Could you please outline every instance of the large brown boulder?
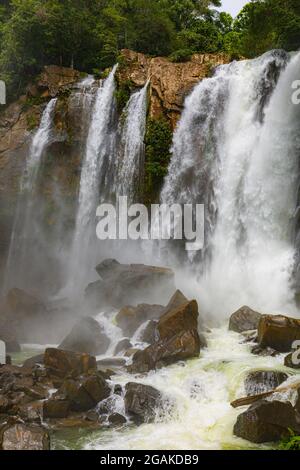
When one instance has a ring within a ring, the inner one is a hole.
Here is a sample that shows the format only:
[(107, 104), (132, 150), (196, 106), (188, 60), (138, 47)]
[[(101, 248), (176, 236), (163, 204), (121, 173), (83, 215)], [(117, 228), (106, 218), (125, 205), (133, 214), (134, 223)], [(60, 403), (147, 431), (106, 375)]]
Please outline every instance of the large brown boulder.
[(168, 339), (172, 337), (177, 334), (190, 330), (197, 330), (198, 326), (198, 305), (196, 301), (192, 300), (191, 302), (187, 302), (174, 309), (167, 312), (161, 317), (157, 325), (157, 329), (160, 339)]
[(200, 352), (200, 341), (199, 336), (196, 330), (189, 330), (180, 333), (170, 338), (159, 341), (151, 345), (142, 351), (138, 351), (134, 354), (132, 363), (127, 369), (132, 373), (143, 373), (178, 362), (179, 361), (198, 357)]
[(254, 330), (258, 328), (258, 325), (262, 315), (259, 313), (246, 306), (241, 307), (241, 308), (231, 315), (229, 322), (229, 330), (240, 333), (250, 330)]
[(238, 416), (237, 421), (234, 427), (234, 434), (237, 436), (255, 443), (261, 443), (277, 441), (289, 433), (289, 428), (299, 434), (300, 430), (300, 425), (299, 416), (296, 411), (290, 403), (277, 401), (269, 401), (261, 400), (254, 404), (245, 412)]
[(139, 304), (137, 307), (127, 306), (122, 308), (119, 312), (116, 317), (116, 322), (118, 326), (122, 329), (123, 333), (131, 337), (139, 327), (144, 323), (150, 320), (157, 320), (162, 314), (164, 310), (164, 307), (160, 305)]
[(180, 290), (176, 290), (176, 292), (174, 293), (166, 307), (165, 306), (164, 313), (165, 313), (171, 310), (177, 309), (179, 307), (187, 303), (189, 301), (188, 300)]
[(270, 347), (281, 352), (288, 352), (292, 350), (294, 341), (296, 340), (300, 340), (300, 320), (295, 319), (280, 315), (263, 315), (258, 326), (258, 342), (261, 347)]
[(288, 375), (284, 372), (273, 370), (258, 370), (249, 372), (246, 377), (244, 382), (246, 394), (249, 396), (259, 394), (273, 390), (276, 388), (288, 379)]
[(44, 364), (46, 368), (47, 372), (50, 376), (55, 376), (63, 378), (71, 374), (76, 376), (87, 373), (90, 371), (93, 371), (97, 369), (96, 361), (95, 357), (93, 357), (85, 353), (78, 353), (70, 351), (66, 351), (54, 348), (49, 348), (45, 350), (44, 359)]
[(0, 427), (0, 449), (13, 451), (14, 450), (33, 450), (37, 451), (46, 450), (50, 450), (50, 440), (49, 436), (48, 431), (38, 426), (31, 426), (20, 423), (16, 423), (12, 424), (6, 424)]
[(154, 421), (158, 410), (162, 405), (162, 396), (160, 392), (154, 388), (150, 386), (137, 383), (128, 383), (125, 388), (125, 392), (126, 391), (124, 400), (125, 402), (125, 410), (127, 415), (131, 418), (134, 423), (139, 425), (143, 423), (150, 423)]
[(54, 398), (59, 398), (70, 403), (70, 410), (75, 411), (86, 411), (95, 407), (98, 403), (107, 398), (110, 394), (110, 389), (101, 373), (98, 372), (88, 376), (84, 376), (76, 379), (67, 379), (59, 390)]
[(59, 349), (85, 353), (92, 355), (100, 355), (105, 353), (109, 347), (110, 341), (104, 330), (96, 320), (90, 317), (86, 317), (78, 321), (66, 337), (59, 346)]
[(43, 418), (46, 419), (56, 419), (65, 418), (68, 416), (71, 404), (69, 400), (67, 400), (56, 398), (51, 398), (43, 402)]
[(95, 268), (102, 279), (89, 285), (86, 290), (86, 297), (90, 304), (91, 309), (95, 310), (107, 307), (121, 308), (125, 305), (135, 305), (142, 302), (153, 303), (157, 298), (165, 304), (175, 289), (174, 282), (174, 272), (170, 269), (161, 267), (149, 266), (138, 264), (127, 265), (118, 263), (116, 260), (105, 260)]

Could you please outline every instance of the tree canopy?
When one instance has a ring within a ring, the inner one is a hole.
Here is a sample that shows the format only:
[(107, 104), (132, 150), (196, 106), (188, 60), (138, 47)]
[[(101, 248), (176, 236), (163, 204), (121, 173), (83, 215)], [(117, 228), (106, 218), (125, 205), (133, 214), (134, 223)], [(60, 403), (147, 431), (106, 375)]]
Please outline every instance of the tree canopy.
[(45, 64), (56, 64), (75, 68), (87, 72), (102, 69), (116, 63), (121, 48), (128, 48), (151, 55), (160, 55), (169, 56), (174, 60), (184, 60), (196, 52), (217, 52), (222, 51), (247, 57), (253, 57), (269, 49), (280, 47), (290, 50), (300, 47), (300, 0), (253, 0), (246, 5), (235, 20), (227, 13), (218, 11), (214, 7), (220, 7), (222, 0), (0, 0), (0, 74), (7, 82), (11, 90), (18, 94), (30, 78), (38, 73)]

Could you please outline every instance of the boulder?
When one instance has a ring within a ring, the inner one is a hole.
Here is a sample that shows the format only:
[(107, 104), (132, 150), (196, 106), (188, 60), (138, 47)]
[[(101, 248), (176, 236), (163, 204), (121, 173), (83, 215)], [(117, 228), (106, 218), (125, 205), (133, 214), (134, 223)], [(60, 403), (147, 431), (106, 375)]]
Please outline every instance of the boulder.
[(39, 354), (37, 355), (32, 357), (24, 361), (23, 366), (26, 367), (31, 368), (38, 364), (42, 365), (44, 362), (44, 354)]
[(169, 302), (165, 308), (164, 311), (164, 313), (168, 312), (168, 311), (176, 309), (182, 305), (186, 304), (188, 301), (188, 300), (180, 290), (177, 290), (173, 295), (169, 301)]
[(294, 354), (296, 353), (291, 353), (286, 356), (284, 360), (284, 365), (287, 367), (295, 369), (300, 369), (300, 351), (298, 351), (296, 361), (294, 359)]
[(154, 320), (150, 320), (146, 325), (139, 338), (140, 340), (141, 341), (145, 343), (152, 344), (159, 340), (157, 329), (158, 321)]
[(164, 311), (164, 307), (160, 305), (153, 305), (141, 304), (136, 307), (128, 306), (122, 308), (119, 312), (116, 317), (116, 321), (117, 325), (122, 329), (123, 333), (131, 337), (135, 332), (138, 328), (146, 322), (152, 320), (158, 320)]
[(132, 345), (129, 339), (130, 338), (125, 338), (121, 340), (120, 340), (116, 346), (114, 352), (115, 355), (117, 355), (123, 352), (124, 352), (129, 349), (132, 348)]
[(105, 353), (109, 347), (110, 341), (105, 332), (98, 322), (94, 319), (90, 317), (85, 317), (77, 322), (71, 331), (59, 346), (59, 349), (85, 353), (92, 355), (100, 355)]
[(141, 264), (137, 264), (127, 265), (118, 263), (116, 260), (105, 260), (95, 268), (102, 280), (93, 283), (88, 286), (86, 290), (86, 297), (92, 310), (97, 310), (107, 307), (121, 308), (125, 305), (135, 305), (141, 302), (145, 302), (150, 303), (157, 298), (167, 301), (174, 289), (174, 274), (171, 269), (160, 267), (148, 266)]
[(246, 331), (253, 330), (257, 330), (259, 322), (262, 315), (259, 313), (246, 306), (241, 307), (241, 308), (231, 315), (229, 322), (229, 330), (239, 333)]
[(37, 451), (46, 450), (50, 450), (50, 440), (48, 431), (38, 426), (31, 425), (31, 426), (21, 423), (16, 423), (12, 424), (6, 424), (0, 428), (0, 449), (13, 451), (16, 450), (33, 450)]
[(200, 352), (200, 341), (198, 333), (196, 330), (189, 330), (178, 334), (168, 339), (161, 340), (151, 345), (142, 351), (138, 351), (133, 355), (132, 364), (128, 368), (129, 372), (134, 373), (143, 373), (178, 362), (179, 361), (198, 357)]
[(35, 401), (22, 405), (18, 408), (18, 416), (27, 423), (33, 422), (41, 424), (40, 423), (42, 422), (43, 412), (43, 402), (41, 401)]
[(98, 403), (107, 398), (110, 394), (110, 389), (101, 373), (98, 372), (88, 376), (84, 376), (76, 379), (67, 379), (54, 397), (55, 398), (63, 399), (70, 402), (70, 410), (75, 411), (87, 411), (95, 407)]
[(255, 443), (261, 443), (277, 441), (286, 435), (289, 435), (289, 428), (299, 434), (300, 429), (299, 418), (296, 411), (291, 404), (286, 402), (261, 400), (252, 405), (248, 410), (238, 416), (237, 421), (234, 427), (234, 435)]
[(280, 315), (263, 315), (260, 320), (258, 328), (258, 342), (261, 347), (270, 347), (281, 352), (288, 352), (292, 350), (294, 341), (296, 340), (300, 340), (300, 320), (295, 319)]
[(273, 390), (276, 388), (288, 379), (288, 375), (286, 373), (274, 370), (256, 370), (248, 373), (244, 381), (245, 389), (247, 396), (251, 396), (259, 394)]
[(87, 373), (92, 370), (92, 371), (97, 369), (96, 358), (84, 353), (78, 353), (70, 351), (66, 351), (54, 348), (49, 348), (45, 350), (44, 359), (44, 364), (46, 368), (48, 375), (63, 378), (71, 374), (76, 376)]
[(126, 413), (134, 423), (139, 425), (143, 423), (150, 423), (154, 421), (156, 416), (157, 411), (162, 405), (162, 396), (160, 392), (154, 388), (150, 386), (137, 383), (127, 383), (125, 389), (125, 409)]
[(186, 331), (193, 330), (197, 331), (198, 325), (198, 305), (196, 301), (192, 300), (181, 305), (173, 310), (167, 311), (160, 319), (158, 323), (157, 328), (158, 334), (160, 339), (170, 339), (175, 335)]
[(115, 427), (121, 426), (127, 423), (127, 422), (126, 418), (122, 415), (118, 413), (113, 413), (108, 417), (108, 421), (111, 426), (117, 426)]
[(70, 401), (62, 399), (56, 398), (51, 398), (43, 402), (43, 418), (46, 419), (56, 419), (65, 418), (68, 416), (70, 408)]

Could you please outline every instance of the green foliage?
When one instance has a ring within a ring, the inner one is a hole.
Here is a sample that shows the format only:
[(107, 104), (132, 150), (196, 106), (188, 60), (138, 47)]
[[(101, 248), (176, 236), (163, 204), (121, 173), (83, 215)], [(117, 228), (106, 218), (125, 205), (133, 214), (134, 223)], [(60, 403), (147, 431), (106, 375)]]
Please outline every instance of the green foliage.
[(118, 87), (115, 93), (115, 97), (117, 102), (118, 113), (119, 112), (120, 114), (125, 107), (130, 97), (133, 87), (132, 82), (129, 80), (126, 81), (121, 83)]
[(172, 62), (176, 62), (178, 63), (182, 62), (186, 62), (190, 60), (193, 53), (194, 52), (190, 49), (179, 49), (171, 54), (169, 58)]
[(96, 71), (99, 76), (107, 68), (111, 67), (120, 58), (120, 49), (127, 48), (153, 56), (161, 55), (170, 56), (173, 61), (186, 61), (194, 53), (214, 53), (224, 51), (235, 57), (241, 56), (253, 57), (275, 47), (281, 47), (289, 50), (298, 49), (300, 45), (300, 0), (254, 0), (245, 6), (235, 21), (228, 13), (215, 11), (212, 7), (220, 5), (220, 0), (1, 0), (0, 5), (0, 78), (7, 82), (9, 95), (11, 99), (20, 94), (31, 79), (38, 74), (44, 65), (54, 64), (70, 67), (89, 73)]
[(254, 57), (270, 49), (278, 48), (282, 48), (289, 51), (298, 49), (300, 45), (300, 5), (299, 0), (286, 0), (282, 1), (276, 0), (258, 0), (247, 4), (239, 14), (234, 24), (234, 30), (240, 34), (240, 52), (247, 57)]
[(165, 118), (161, 117), (160, 119), (149, 119), (147, 123), (145, 142), (146, 147), (145, 156), (145, 197), (146, 201), (150, 200), (154, 200), (161, 187), (163, 180), (167, 173), (169, 163), (171, 155), (170, 150), (172, 142), (172, 130), (169, 123)]
[(279, 450), (300, 450), (300, 436), (295, 435), (295, 434), (291, 429), (290, 431), (290, 436), (287, 437), (283, 439), (282, 440), (279, 445)]

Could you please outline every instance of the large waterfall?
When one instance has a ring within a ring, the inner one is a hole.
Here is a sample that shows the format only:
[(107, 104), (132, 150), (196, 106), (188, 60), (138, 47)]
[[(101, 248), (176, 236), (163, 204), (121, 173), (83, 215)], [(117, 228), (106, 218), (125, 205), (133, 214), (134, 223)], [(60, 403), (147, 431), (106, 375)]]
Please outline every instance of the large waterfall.
[(21, 180), (20, 187), (20, 192), (11, 239), (6, 270), (6, 276), (4, 282), (4, 290), (17, 286), (25, 288), (31, 288), (28, 266), (32, 267), (32, 263), (34, 256), (33, 251), (37, 249), (36, 243), (39, 238), (39, 228), (35, 222), (36, 218), (35, 210), (36, 206), (36, 196), (35, 191), (40, 168), (42, 163), (44, 153), (50, 141), (53, 119), (53, 115), (56, 105), (57, 99), (52, 99), (47, 105), (41, 118), (40, 126), (33, 136), (27, 159)]
[(296, 205), (300, 145), (299, 136), (300, 108), (292, 103), (292, 83), (299, 76), (300, 54), (290, 58), (282, 51), (273, 51), (255, 60), (238, 62), (219, 67), (213, 78), (202, 81), (187, 99), (182, 117), (174, 136), (173, 155), (168, 175), (162, 193), (162, 200), (166, 202), (185, 202), (204, 203), (206, 210), (206, 251), (200, 267), (202, 274), (199, 280), (199, 297), (207, 314), (222, 318), (245, 303), (263, 311), (293, 312), (293, 295), (290, 283), (294, 260), (293, 235), (293, 221)]

